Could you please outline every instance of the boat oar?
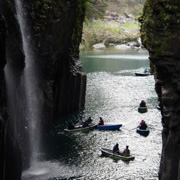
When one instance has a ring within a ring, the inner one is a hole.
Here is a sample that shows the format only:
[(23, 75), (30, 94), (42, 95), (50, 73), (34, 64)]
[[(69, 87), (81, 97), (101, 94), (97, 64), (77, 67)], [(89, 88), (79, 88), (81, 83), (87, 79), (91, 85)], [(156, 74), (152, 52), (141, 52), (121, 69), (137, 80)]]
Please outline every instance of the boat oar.
[(120, 151), (119, 150), (115, 151), (112, 155), (108, 156), (111, 157), (114, 155), (121, 155), (119, 154), (115, 154)]
[(138, 127), (134, 127), (136, 128), (130, 129), (130, 131), (136, 129)]

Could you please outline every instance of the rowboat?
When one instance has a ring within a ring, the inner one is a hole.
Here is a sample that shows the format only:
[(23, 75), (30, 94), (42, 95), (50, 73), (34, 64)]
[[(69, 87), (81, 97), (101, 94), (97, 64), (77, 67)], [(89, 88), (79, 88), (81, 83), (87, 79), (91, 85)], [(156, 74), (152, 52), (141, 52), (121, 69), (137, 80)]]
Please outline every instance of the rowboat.
[(150, 130), (147, 126), (147, 128), (143, 130), (144, 129), (140, 129), (140, 126), (137, 126), (136, 131), (138, 133), (143, 136), (145, 136), (145, 137), (149, 135)]
[(104, 125), (97, 125), (97, 129), (100, 130), (117, 130), (123, 125), (121, 124), (106, 124)]
[(116, 160), (130, 161), (135, 159), (135, 157), (134, 156), (130, 156), (126, 157), (121, 155), (115, 154), (114, 155), (113, 150), (105, 148), (101, 148), (100, 151), (101, 149), (102, 155), (103, 155), (107, 157), (110, 157)]
[(135, 73), (136, 76), (148, 76), (152, 74), (149, 73)]
[(139, 105), (138, 110), (139, 113), (144, 113), (148, 111), (147, 105), (146, 107), (140, 107)]
[(78, 126), (75, 126), (75, 128), (70, 130), (68, 129), (64, 129), (65, 132), (89, 132), (91, 130), (95, 129), (97, 125), (98, 124), (91, 123), (86, 127), (82, 127), (82, 125)]

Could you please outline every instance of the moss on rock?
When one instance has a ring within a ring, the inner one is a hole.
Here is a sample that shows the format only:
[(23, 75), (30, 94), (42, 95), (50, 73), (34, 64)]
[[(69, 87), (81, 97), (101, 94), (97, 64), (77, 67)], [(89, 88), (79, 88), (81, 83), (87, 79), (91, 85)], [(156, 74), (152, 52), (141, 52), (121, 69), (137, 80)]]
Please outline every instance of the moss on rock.
[(141, 32), (142, 42), (145, 47), (151, 52), (155, 52), (153, 53), (154, 57), (168, 55), (166, 56), (172, 55), (172, 53), (176, 54), (174, 51), (174, 46), (171, 44), (176, 43), (176, 45), (178, 40), (179, 42), (179, 33), (175, 30), (180, 28), (180, 12), (179, 14), (180, 6), (180, 2), (176, 1), (160, 0), (147, 0), (145, 4), (143, 14), (139, 19), (141, 23)]

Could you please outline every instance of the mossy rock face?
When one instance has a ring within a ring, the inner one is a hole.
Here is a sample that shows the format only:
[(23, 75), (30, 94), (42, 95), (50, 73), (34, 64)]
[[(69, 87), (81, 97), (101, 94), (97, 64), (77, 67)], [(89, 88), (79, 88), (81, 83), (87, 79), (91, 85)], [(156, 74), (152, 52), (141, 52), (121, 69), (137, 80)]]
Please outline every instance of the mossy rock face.
[(53, 35), (52, 31), (54, 31), (55, 36), (56, 35), (55, 39), (56, 39), (60, 38), (61, 40), (58, 44), (59, 51), (64, 51), (64, 44), (63, 39), (66, 35), (65, 34), (71, 33), (71, 39), (74, 43), (74, 47), (77, 51), (77, 47), (79, 47), (79, 44), (81, 40), (82, 28), (82, 24), (84, 20), (85, 13), (85, 9), (87, 0), (66, 0), (56, 1), (48, 0), (40, 1), (36, 0), (32, 2), (31, 1), (32, 6), (32, 10), (31, 14), (33, 21), (34, 30), (38, 41), (39, 49), (42, 45), (42, 41), (44, 41), (44, 37), (50, 41), (53, 39)]
[[(50, 23), (55, 20), (59, 18), (61, 15), (63, 18), (63, 14), (65, 15), (67, 11), (71, 8), (72, 4), (70, 4), (70, 1), (55, 1), (49, 0), (39, 1), (37, 0), (32, 2), (32, 12), (31, 14), (33, 19), (35, 23), (35, 31), (38, 26), (40, 27), (38, 29), (44, 30), (49, 24)], [(39, 32), (37, 31), (36, 31), (37, 33)]]
[(180, 125), (179, 121), (180, 115), (180, 63), (179, 59), (180, 57), (180, 0), (147, 0), (145, 4), (143, 14), (140, 19), (141, 25), (141, 30), (142, 44), (146, 47), (150, 54), (150, 59), (154, 66), (155, 82), (155, 88), (158, 95), (158, 99), (161, 110), (163, 130), (162, 133), (162, 148), (161, 161), (159, 173), (159, 179), (164, 180), (179, 179), (179, 153), (180, 149), (179, 145), (180, 139)]
[(143, 14), (141, 18), (140, 16), (141, 28), (141, 32), (142, 42), (145, 47), (151, 52), (153, 52), (153, 56), (155, 57), (162, 56), (172, 56), (172, 55), (180, 57), (180, 54), (176, 53), (179, 51), (180, 47), (180, 38), (179, 33), (176, 29), (180, 29), (180, 2), (175, 0), (176, 1), (160, 0), (147, 0), (145, 4)]

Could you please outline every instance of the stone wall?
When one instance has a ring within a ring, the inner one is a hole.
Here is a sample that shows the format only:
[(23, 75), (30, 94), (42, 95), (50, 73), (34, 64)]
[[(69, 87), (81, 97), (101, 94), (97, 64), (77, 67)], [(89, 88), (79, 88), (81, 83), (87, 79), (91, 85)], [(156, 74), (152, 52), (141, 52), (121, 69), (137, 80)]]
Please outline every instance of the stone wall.
[(155, 88), (158, 95), (161, 110), (163, 131), (162, 132), (162, 141), (163, 139), (159, 178), (161, 180), (171, 180), (180, 179), (180, 112), (180, 12), (180, 2), (177, 0), (147, 0), (145, 4), (143, 14), (140, 19), (141, 25), (141, 35), (143, 44), (149, 52), (150, 56), (150, 60), (154, 66)]

